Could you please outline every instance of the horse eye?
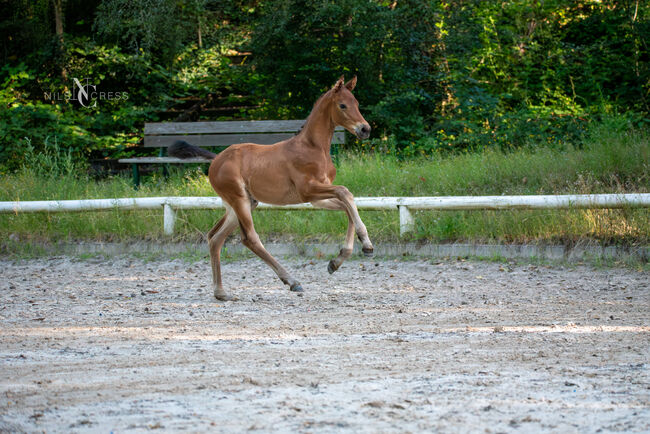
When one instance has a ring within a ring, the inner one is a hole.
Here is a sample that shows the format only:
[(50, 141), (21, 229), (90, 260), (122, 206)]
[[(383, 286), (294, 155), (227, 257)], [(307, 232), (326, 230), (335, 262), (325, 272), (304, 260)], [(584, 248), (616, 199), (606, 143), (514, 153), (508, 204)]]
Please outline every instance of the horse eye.
[(339, 107), (344, 110), (348, 107), (344, 104), (340, 104)]

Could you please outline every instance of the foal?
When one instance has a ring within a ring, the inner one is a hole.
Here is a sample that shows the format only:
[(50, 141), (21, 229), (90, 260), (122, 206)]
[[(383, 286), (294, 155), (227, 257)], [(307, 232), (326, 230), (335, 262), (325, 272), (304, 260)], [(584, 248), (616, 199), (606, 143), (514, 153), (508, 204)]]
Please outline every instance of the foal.
[(356, 76), (345, 84), (343, 75), (333, 87), (318, 99), (300, 133), (290, 139), (270, 145), (244, 143), (231, 146), (217, 155), (183, 142), (178, 142), (170, 147), (169, 155), (185, 158), (199, 155), (213, 159), (208, 174), (211, 185), (224, 202), (226, 213), (208, 234), (215, 297), (220, 300), (232, 299), (223, 289), (220, 264), (221, 249), (227, 237), (239, 224), (242, 234), (242, 243), (257, 255), (273, 269), (282, 282), (289, 286), (291, 291), (302, 292), (302, 286), (289, 273), (264, 247), (254, 227), (251, 213), (259, 202), (281, 205), (311, 202), (314, 207), (345, 211), (349, 220), (345, 243), (338, 256), (328, 264), (328, 271), (333, 274), (352, 253), (355, 232), (362, 244), (362, 251), (368, 256), (372, 255), (373, 247), (364, 224), (360, 218), (353, 196), (345, 186), (331, 185), (337, 173), (330, 156), (330, 147), (335, 127), (341, 125), (362, 140), (370, 136), (370, 127), (358, 110), (358, 102), (351, 92), (357, 83)]

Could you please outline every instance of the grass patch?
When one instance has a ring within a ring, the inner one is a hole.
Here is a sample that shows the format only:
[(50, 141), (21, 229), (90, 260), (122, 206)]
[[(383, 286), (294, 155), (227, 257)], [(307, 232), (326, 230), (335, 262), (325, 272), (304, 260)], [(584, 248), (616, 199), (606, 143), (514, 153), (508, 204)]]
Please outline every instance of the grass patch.
[[(345, 185), (357, 196), (420, 196), (603, 193), (650, 192), (650, 136), (647, 131), (632, 130), (621, 124), (607, 123), (593, 128), (581, 149), (528, 148), (505, 153), (491, 150), (481, 152), (404, 161), (381, 154), (360, 155), (343, 153), (336, 182)], [(604, 244), (647, 245), (650, 241), (650, 211), (646, 209), (600, 210), (435, 211), (415, 211), (416, 231), (400, 239), (398, 213), (390, 211), (360, 211), (372, 237), (375, 241), (478, 242), (525, 243), (529, 242), (572, 243), (585, 239), (596, 240)], [(221, 216), (221, 211), (197, 210), (179, 210), (175, 236), (164, 237), (162, 210), (121, 211), (111, 210), (99, 212), (0, 214), (0, 249), (3, 253), (22, 251), (29, 256), (29, 242), (166, 240), (177, 241), (202, 241), (205, 234)], [(0, 201), (52, 200), (127, 197), (173, 196), (210, 196), (214, 194), (206, 178), (198, 167), (186, 171), (175, 170), (167, 180), (157, 174), (147, 178), (139, 190), (134, 190), (127, 175), (96, 181), (71, 170), (67, 161), (64, 170), (43, 171), (42, 160), (38, 170), (28, 168), (0, 178)], [(254, 214), (256, 227), (263, 239), (327, 241), (339, 242), (344, 238), (347, 220), (342, 212), (257, 210)]]

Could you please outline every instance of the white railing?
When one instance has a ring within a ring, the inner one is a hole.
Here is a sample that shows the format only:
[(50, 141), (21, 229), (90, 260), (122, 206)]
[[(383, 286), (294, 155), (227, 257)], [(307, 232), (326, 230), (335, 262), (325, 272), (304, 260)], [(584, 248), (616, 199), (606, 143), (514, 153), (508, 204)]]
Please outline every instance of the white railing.
[[(554, 209), (650, 207), (650, 193), (629, 194), (559, 195), (499, 196), (410, 197), (356, 197), (355, 201), (359, 209), (374, 210), (399, 210), (400, 228), (401, 235), (414, 229), (414, 220), (410, 210), (491, 210), (514, 209)], [(163, 209), (164, 223), (164, 232), (171, 235), (174, 230), (177, 209), (223, 209), (222, 199), (215, 197), (152, 197), (150, 198), (131, 198), (43, 201), (28, 201), (0, 202), (0, 213), (39, 212), (61, 212), (120, 209)], [(301, 204), (280, 206), (260, 203), (258, 208), (267, 209), (315, 209), (311, 204)]]

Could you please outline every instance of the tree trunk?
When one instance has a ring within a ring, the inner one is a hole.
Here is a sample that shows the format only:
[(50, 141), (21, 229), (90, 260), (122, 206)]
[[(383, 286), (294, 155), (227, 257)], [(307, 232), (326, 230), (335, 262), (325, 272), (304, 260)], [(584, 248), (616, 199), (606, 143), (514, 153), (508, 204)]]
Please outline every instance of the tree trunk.
[[(62, 43), (64, 38), (63, 31), (63, 0), (52, 0), (53, 5), (54, 9), (55, 27), (55, 31), (59, 47), (59, 51), (62, 59), (65, 57), (63, 51)], [(61, 76), (64, 81), (67, 81), (68, 76), (66, 68), (64, 63), (61, 69)]]
[(201, 25), (201, 21), (199, 17), (198, 24), (197, 32), (198, 34), (198, 47), (201, 48), (202, 48), (202, 40)]
[(55, 26), (55, 31), (57, 36), (61, 41), (63, 38), (63, 17), (62, 0), (52, 0), (54, 8)]

